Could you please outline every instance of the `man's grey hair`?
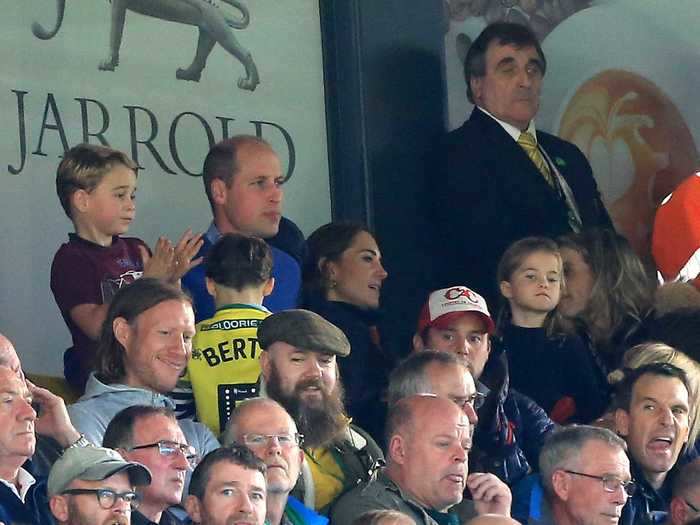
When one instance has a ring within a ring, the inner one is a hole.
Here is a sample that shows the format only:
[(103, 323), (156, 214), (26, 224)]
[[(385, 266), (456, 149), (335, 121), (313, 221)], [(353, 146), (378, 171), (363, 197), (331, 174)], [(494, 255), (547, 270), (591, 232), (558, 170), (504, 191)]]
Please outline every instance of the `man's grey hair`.
[[(268, 408), (272, 406), (278, 407), (287, 414), (287, 412), (282, 405), (273, 399), (261, 397), (254, 397), (242, 401), (237, 404), (235, 409), (232, 413), (222, 436), (222, 445), (229, 446), (235, 443), (240, 443), (238, 438), (240, 431), (239, 427), (243, 418), (245, 418), (249, 411), (258, 407), (263, 408)], [(290, 416), (291, 423), (296, 428), (296, 424)]]
[(444, 366), (454, 365), (463, 367), (468, 370), (465, 364), (452, 353), (432, 350), (422, 350), (413, 353), (399, 364), (390, 375), (388, 390), (388, 403), (390, 407), (401, 399), (418, 394), (434, 393), (427, 371), (428, 366), (434, 363)]
[(571, 425), (554, 430), (546, 440), (539, 457), (539, 466), (543, 487), (550, 496), (553, 494), (552, 477), (556, 470), (580, 468), (580, 451), (590, 441), (599, 441), (613, 448), (626, 451), (627, 447), (624, 440), (608, 429), (586, 425)]

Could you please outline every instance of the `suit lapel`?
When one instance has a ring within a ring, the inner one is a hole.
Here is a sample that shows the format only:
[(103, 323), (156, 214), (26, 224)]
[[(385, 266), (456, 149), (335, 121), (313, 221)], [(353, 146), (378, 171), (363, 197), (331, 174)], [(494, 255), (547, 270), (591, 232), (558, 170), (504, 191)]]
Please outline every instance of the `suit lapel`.
[(497, 185), (504, 200), (512, 206), (536, 217), (546, 218), (553, 212), (557, 215), (561, 214), (562, 204), (556, 193), (551, 188), (537, 168), (524, 151), (503, 128), (500, 124), (477, 108), (474, 108), (471, 117), (482, 132), (485, 150), (483, 154), (486, 159), (487, 176), (492, 179), (491, 183)]

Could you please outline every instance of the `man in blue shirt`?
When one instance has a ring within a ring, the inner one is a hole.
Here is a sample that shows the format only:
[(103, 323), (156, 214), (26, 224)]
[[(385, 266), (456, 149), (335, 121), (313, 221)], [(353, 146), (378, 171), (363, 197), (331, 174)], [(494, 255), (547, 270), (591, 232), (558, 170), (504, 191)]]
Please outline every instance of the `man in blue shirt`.
[[(225, 140), (215, 145), (209, 152), (204, 162), (203, 175), (205, 190), (212, 209), (213, 221), (203, 237), (204, 243), (197, 257), (205, 257), (213, 244), (224, 233), (236, 233), (268, 239), (279, 236), (282, 217), (282, 206), (284, 195), (282, 185), (285, 181), (279, 158), (270, 145), (262, 139), (254, 136), (240, 135)], [(273, 268), (272, 275), (275, 279), (275, 288), (263, 303), (273, 312), (296, 307), (301, 280), (300, 262), (287, 252), (271, 245), (273, 256)], [(183, 285), (191, 294), (194, 300), (196, 321), (211, 318), (214, 313), (214, 303), (205, 286), (204, 265), (199, 265), (186, 274), (182, 281)], [(284, 221), (285, 229), (292, 230), (289, 221)]]

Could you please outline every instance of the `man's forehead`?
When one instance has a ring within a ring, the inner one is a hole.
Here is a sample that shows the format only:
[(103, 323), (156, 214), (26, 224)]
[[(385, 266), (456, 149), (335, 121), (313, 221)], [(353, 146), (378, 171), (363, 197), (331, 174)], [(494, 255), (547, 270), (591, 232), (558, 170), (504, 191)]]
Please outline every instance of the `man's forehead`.
[(586, 442), (582, 448), (580, 456), (581, 462), (590, 466), (602, 470), (600, 471), (616, 472), (620, 469), (629, 475), (630, 463), (627, 454), (622, 448), (596, 439), (593, 439)]
[(29, 392), (24, 380), (20, 378), (14, 370), (6, 366), (0, 366), (0, 392), (5, 392), (20, 393), (27, 396)]
[(635, 383), (632, 390), (632, 395), (633, 401), (638, 402), (649, 398), (657, 400), (674, 401), (681, 401), (688, 404), (689, 394), (686, 386), (681, 379), (677, 377), (652, 374), (644, 374)]
[(133, 434), (135, 439), (140, 438), (155, 442), (163, 440), (170, 441), (175, 441), (182, 444), (187, 443), (186, 439), (177, 421), (161, 414), (153, 414), (138, 418), (134, 423)]
[(499, 40), (494, 40), (489, 45), (486, 52), (487, 57), (495, 58), (496, 57), (500, 60), (507, 57), (523, 56), (524, 55), (539, 61), (541, 58), (535, 46), (533, 45), (527, 45), (521, 46), (510, 43), (504, 43)]
[(296, 426), (292, 418), (283, 408), (271, 403), (265, 404), (260, 403), (250, 408), (245, 411), (240, 419), (239, 427), (243, 433), (265, 433), (288, 432), (296, 432)]
[(256, 469), (252, 469), (234, 462), (227, 460), (223, 460), (216, 463), (211, 469), (210, 482), (219, 485), (244, 486), (248, 485), (265, 490), (266, 485), (263, 473)]

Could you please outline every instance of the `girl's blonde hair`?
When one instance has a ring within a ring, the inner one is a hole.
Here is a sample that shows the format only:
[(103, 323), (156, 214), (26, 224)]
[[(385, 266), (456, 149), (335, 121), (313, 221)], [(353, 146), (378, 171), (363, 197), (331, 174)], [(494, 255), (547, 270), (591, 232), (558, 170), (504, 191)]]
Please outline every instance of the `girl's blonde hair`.
[[(544, 237), (537, 237), (533, 236), (521, 239), (511, 244), (502, 255), (497, 268), (497, 284), (500, 290), (500, 283), (504, 281), (510, 281), (514, 272), (521, 266), (525, 258), (536, 252), (545, 252), (553, 255), (557, 258), (560, 277), (560, 291), (564, 290), (563, 262), (557, 243), (552, 239)], [(501, 332), (511, 319), (511, 312), (508, 300), (501, 295), (501, 302), (497, 319), (497, 331)], [(553, 335), (555, 328), (561, 324), (560, 315), (555, 307), (547, 316), (544, 323), (544, 327), (548, 335)]]
[(632, 347), (624, 354), (621, 365), (622, 370), (615, 370), (608, 375), (608, 382), (613, 386), (624, 378), (623, 368), (635, 368), (652, 363), (666, 363), (674, 365), (685, 372), (690, 389), (689, 396), (690, 409), (689, 414), (689, 434), (687, 448), (693, 447), (700, 431), (700, 407), (698, 403), (698, 396), (700, 392), (700, 364), (682, 352), (666, 344), (658, 342), (646, 342)]

